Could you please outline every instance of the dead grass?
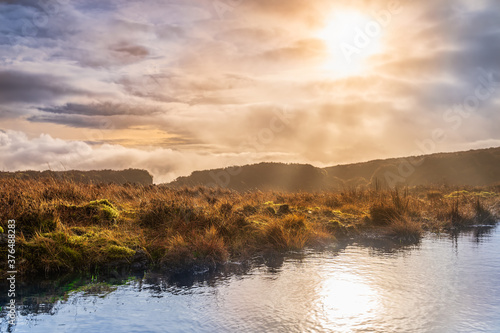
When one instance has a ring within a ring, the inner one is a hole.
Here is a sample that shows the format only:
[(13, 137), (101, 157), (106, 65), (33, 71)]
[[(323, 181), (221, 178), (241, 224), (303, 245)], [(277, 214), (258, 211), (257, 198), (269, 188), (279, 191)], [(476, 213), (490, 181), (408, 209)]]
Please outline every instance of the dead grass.
[(418, 221), (414, 220), (407, 216), (401, 216), (391, 220), (388, 227), (390, 235), (393, 236), (402, 241), (409, 242), (415, 242), (419, 241), (423, 234), (422, 223)]
[[(256, 192), (238, 193), (230, 190), (199, 187), (193, 188), (172, 189), (164, 186), (106, 185), (79, 184), (53, 180), (18, 180), (0, 179), (0, 228), (6, 229), (7, 220), (16, 219), (19, 264), (18, 271), (22, 274), (55, 273), (73, 271), (92, 271), (134, 263), (139, 253), (145, 253), (150, 266), (178, 268), (193, 265), (206, 265), (213, 266), (233, 258), (242, 259), (264, 250), (289, 250), (324, 244), (338, 238), (355, 236), (366, 228), (388, 231), (392, 236), (404, 239), (419, 239), (424, 229), (440, 231), (465, 227), (474, 224), (493, 224), (496, 218), (490, 207), (499, 207), (498, 189), (450, 189), (417, 188), (410, 191), (376, 191), (351, 189), (340, 192), (306, 193)], [(6, 257), (6, 246), (0, 252)]]

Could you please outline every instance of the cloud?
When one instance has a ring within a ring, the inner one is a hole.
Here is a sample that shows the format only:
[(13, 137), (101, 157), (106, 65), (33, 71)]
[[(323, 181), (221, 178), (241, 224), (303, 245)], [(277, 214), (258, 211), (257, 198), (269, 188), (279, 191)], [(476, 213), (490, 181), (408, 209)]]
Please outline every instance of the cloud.
[(71, 87), (67, 80), (61, 77), (49, 74), (38, 74), (16, 71), (0, 71), (0, 102), (6, 103), (17, 102), (29, 103), (49, 101), (58, 97), (87, 93), (85, 91)]
[(106, 129), (116, 129), (117, 127), (113, 122), (108, 119), (70, 114), (70, 115), (63, 114), (57, 115), (33, 115), (28, 117), (27, 119), (29, 122), (42, 123), (46, 123), (59, 124), (77, 128), (83, 128)]
[[(47, 134), (43, 134), (38, 137), (30, 138), (23, 132), (9, 131), (0, 131), (0, 153), (2, 157), (0, 164), (0, 169), (4, 171), (27, 170), (46, 170), (49, 166), (53, 170), (69, 170), (73, 169), (84, 170), (140, 168), (149, 170), (154, 176), (155, 183), (168, 182), (181, 175), (189, 175), (192, 170), (199, 169), (222, 167), (233, 165), (235, 156), (225, 154), (211, 155), (198, 152), (178, 151), (172, 149), (156, 148), (148, 151), (109, 144), (97, 145), (91, 145), (82, 141), (68, 141), (54, 138)], [(257, 155), (238, 159), (250, 162), (258, 161), (261, 157)]]
[(40, 107), (39, 110), (44, 112), (56, 114), (71, 114), (89, 116), (102, 116), (125, 115), (148, 115), (160, 111), (157, 109), (138, 105), (134, 106), (127, 104), (122, 104), (110, 102), (104, 102), (100, 103), (85, 104), (69, 103), (59, 106), (49, 107)]
[[(466, 118), (462, 117), (460, 130), (452, 130), (442, 113), (472, 94), (480, 83), (481, 69), (496, 81), (500, 81), (500, 9), (494, 0), (439, 0), (431, 2), (404, 2), (402, 12), (393, 15), (380, 36), (383, 53), (365, 59), (362, 72), (345, 77), (326, 66), (326, 62), (336, 60), (316, 33), (336, 14), (346, 9), (359, 10), (369, 15), (387, 8), (387, 2), (380, 0), (309, 1), (305, 0), (264, 0), (230, 1), (224, 13), (219, 12), (211, 0), (126, 1), (122, 0), (59, 1), (60, 6), (47, 11), (42, 10), (43, 1), (0, 1), (0, 67), (9, 69), (0, 71), (0, 118), (20, 132), (2, 132), (7, 168), (28, 167), (44, 168), (51, 157), (55, 162), (64, 156), (73, 168), (91, 168), (91, 161), (98, 167), (118, 168), (143, 165), (165, 179), (197, 169), (271, 159), (327, 165), (360, 160), (404, 155), (417, 149), (416, 141), (427, 139), (434, 128), (446, 128), (448, 138), (438, 146), (443, 150), (497, 141), (499, 89)], [(277, 110), (284, 110), (290, 119), (282, 130), (268, 134)], [(110, 136), (85, 142), (80, 133), (95, 130), (104, 130)], [(147, 143), (148, 149), (125, 148), (134, 140)], [(67, 138), (74, 134), (74, 140), (63, 141), (55, 138), (63, 134)], [(73, 156), (72, 150), (85, 152)], [(139, 136), (137, 128), (146, 129)]]

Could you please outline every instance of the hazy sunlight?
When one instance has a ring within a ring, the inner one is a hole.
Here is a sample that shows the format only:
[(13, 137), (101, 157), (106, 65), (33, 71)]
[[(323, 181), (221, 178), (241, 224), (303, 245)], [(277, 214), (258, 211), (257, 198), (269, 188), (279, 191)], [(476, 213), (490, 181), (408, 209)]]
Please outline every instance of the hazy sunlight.
[(356, 75), (362, 75), (366, 67), (366, 60), (371, 56), (382, 52), (382, 48), (381, 37), (383, 32), (380, 24), (375, 20), (359, 11), (345, 10), (339, 10), (334, 13), (328, 21), (325, 27), (317, 32), (317, 37), (325, 42), (329, 54), (324, 65), (324, 69), (331, 71), (334, 76), (342, 77)]

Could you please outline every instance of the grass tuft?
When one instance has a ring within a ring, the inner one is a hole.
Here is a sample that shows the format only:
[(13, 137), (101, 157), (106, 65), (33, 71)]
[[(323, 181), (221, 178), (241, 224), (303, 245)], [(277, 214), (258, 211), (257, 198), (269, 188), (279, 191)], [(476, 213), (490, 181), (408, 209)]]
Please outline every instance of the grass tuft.
[(388, 228), (391, 235), (397, 238), (401, 241), (414, 242), (418, 242), (422, 236), (423, 232), (421, 223), (413, 220), (409, 217), (405, 216), (394, 218), (390, 221)]

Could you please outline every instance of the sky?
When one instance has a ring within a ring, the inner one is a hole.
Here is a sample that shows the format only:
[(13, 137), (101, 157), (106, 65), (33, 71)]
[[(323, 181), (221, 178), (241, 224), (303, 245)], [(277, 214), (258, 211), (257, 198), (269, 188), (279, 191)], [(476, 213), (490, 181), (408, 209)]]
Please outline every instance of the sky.
[(500, 146), (500, 6), (496, 0), (381, 1), (377, 0), (167, 0), (159, 1), (85, 0), (0, 1), (0, 171), (30, 170), (113, 169), (139, 168), (150, 170), (157, 182), (166, 182), (198, 170), (271, 161), (291, 163), (308, 163), (320, 167), (385, 158)]

